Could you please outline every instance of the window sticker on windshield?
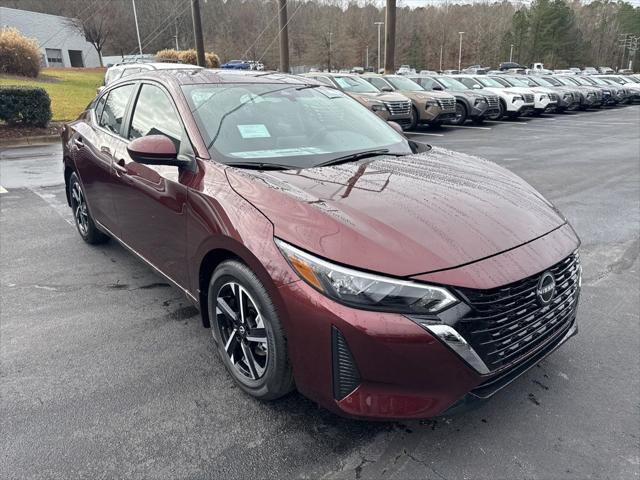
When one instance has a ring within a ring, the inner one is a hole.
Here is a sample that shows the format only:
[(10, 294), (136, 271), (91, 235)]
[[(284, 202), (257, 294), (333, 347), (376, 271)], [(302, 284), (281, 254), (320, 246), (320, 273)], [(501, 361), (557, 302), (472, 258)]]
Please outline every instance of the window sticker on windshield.
[(267, 138), (271, 137), (271, 136), (267, 128), (264, 124), (252, 124), (248, 125), (236, 125), (243, 139), (256, 138)]
[(246, 158), (259, 158), (282, 157), (292, 156), (313, 155), (324, 154), (329, 152), (319, 148), (313, 147), (300, 147), (298, 148), (277, 149), (269, 150), (262, 150), (238, 152), (233, 152), (229, 154), (235, 157)]

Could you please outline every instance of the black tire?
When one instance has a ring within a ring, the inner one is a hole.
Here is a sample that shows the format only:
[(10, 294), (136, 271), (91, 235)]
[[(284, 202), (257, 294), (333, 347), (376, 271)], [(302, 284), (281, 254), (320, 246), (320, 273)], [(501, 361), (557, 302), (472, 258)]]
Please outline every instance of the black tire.
[(456, 102), (455, 107), (456, 113), (456, 117), (449, 122), (453, 125), (464, 125), (467, 119), (468, 114), (467, 112), (467, 108), (464, 103), (460, 102)]
[(499, 120), (503, 119), (506, 115), (507, 113), (507, 109), (505, 101), (502, 99), (500, 99), (499, 104), (499, 112), (497, 116), (493, 118), (490, 119), (495, 120)]
[(475, 125), (480, 125), (484, 124), (485, 118), (483, 117), (476, 117), (472, 119), (472, 123)]
[(97, 228), (88, 208), (84, 191), (76, 173), (75, 172), (70, 175), (68, 186), (68, 193), (76, 227), (82, 239), (89, 244), (99, 244), (107, 242), (111, 238)]
[(429, 123), (429, 126), (432, 128), (440, 128), (443, 124), (443, 122), (441, 121), (433, 121)]
[(410, 123), (407, 129), (410, 130), (414, 130), (417, 128), (419, 120), (419, 114), (415, 106), (413, 105), (412, 104), (411, 111)]
[[(261, 400), (273, 400), (283, 396), (293, 390), (294, 386), (292, 371), (288, 355), (286, 337), (281, 323), (273, 303), (266, 289), (254, 273), (244, 264), (235, 260), (228, 260), (218, 265), (210, 280), (208, 290), (208, 310), (213, 338), (220, 356), (227, 370), (242, 390)], [(238, 297), (242, 298), (244, 315), (241, 322), (233, 322), (229, 316), (224, 314), (217, 314), (218, 296), (232, 309), (239, 321), (241, 316)], [(265, 338), (266, 342), (251, 341), (251, 332), (259, 332), (263, 332), (258, 335)], [(231, 355), (235, 351), (244, 357), (233, 364)], [(234, 297), (225, 297), (226, 293), (240, 291), (244, 292)], [(261, 317), (262, 328), (251, 323)], [(242, 337), (240, 330), (243, 325), (246, 326), (246, 336)], [(247, 363), (247, 349), (250, 353), (251, 361)], [(262, 356), (266, 357), (263, 365), (259, 364)], [(227, 353), (226, 345), (229, 345), (230, 354)], [(235, 334), (228, 332), (233, 327)], [(233, 285), (240, 286), (234, 290)]]

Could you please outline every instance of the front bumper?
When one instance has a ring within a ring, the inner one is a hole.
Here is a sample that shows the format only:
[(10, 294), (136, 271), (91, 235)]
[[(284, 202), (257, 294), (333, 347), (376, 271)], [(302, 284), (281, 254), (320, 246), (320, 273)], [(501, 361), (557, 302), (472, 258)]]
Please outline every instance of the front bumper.
[[(469, 363), (436, 334), (404, 315), (355, 309), (337, 303), (322, 295), (302, 281), (296, 281), (279, 287), (286, 311), (288, 344), (296, 385), (301, 393), (336, 413), (352, 417), (377, 419), (426, 418), (440, 415), (470, 395), (487, 398), (532, 366), (529, 361), (538, 361), (566, 341), (564, 326), (575, 324), (575, 308), (571, 320), (524, 356), (502, 368), (481, 372)], [(557, 261), (561, 251), (570, 251), (576, 247), (575, 237), (569, 227), (563, 227), (504, 256), (500, 255), (469, 266), (424, 276), (449, 280), (435, 283), (456, 284), (471, 288), (494, 288), (489, 282), (509, 283), (521, 277), (523, 270), (538, 273)], [(340, 356), (347, 359), (347, 367), (336, 365), (336, 341), (338, 337), (347, 353)], [(337, 370), (346, 372), (347, 379), (354, 382), (344, 391), (336, 381)], [(458, 315), (454, 307), (443, 312)], [(526, 259), (527, 266), (514, 258)], [(549, 242), (554, 243), (554, 249), (549, 249)]]
[(427, 105), (422, 112), (420, 120), (422, 122), (428, 123), (446, 121), (455, 119), (456, 114), (455, 109), (449, 110), (444, 109), (438, 105)]

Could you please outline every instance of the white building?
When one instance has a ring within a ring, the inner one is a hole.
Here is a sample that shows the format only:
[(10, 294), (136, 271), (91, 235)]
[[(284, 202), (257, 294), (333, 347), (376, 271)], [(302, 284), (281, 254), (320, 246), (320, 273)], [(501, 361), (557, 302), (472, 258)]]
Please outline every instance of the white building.
[(65, 17), (10, 8), (0, 7), (0, 27), (14, 27), (27, 37), (35, 39), (39, 43), (42, 54), (42, 65), (50, 67), (99, 67), (100, 63), (98, 55), (95, 49), (73, 26), (69, 25), (69, 19)]

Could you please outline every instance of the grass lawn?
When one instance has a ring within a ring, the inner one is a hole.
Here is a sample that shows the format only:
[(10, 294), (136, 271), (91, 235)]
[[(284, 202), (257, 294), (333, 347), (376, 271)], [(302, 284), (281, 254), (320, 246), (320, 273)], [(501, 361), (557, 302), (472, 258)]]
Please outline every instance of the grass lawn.
[(34, 79), (7, 75), (0, 75), (0, 86), (14, 85), (27, 86), (36, 86), (44, 88), (51, 98), (53, 115), (52, 122), (75, 120), (94, 97), (98, 87), (103, 83), (105, 69), (94, 68), (90, 69), (62, 68), (42, 68), (38, 77)]

